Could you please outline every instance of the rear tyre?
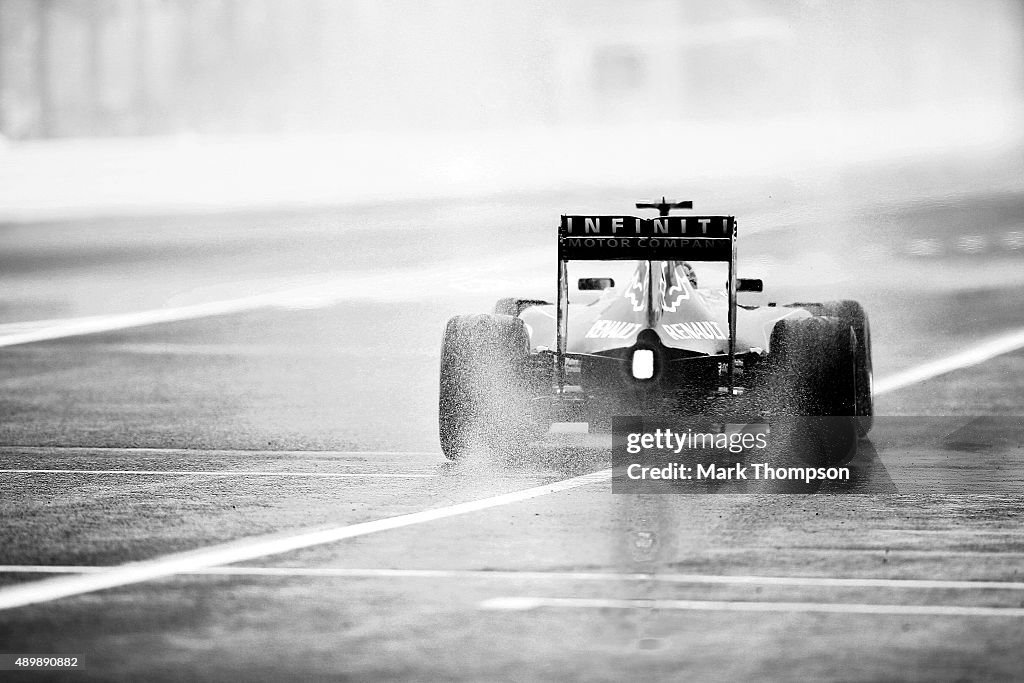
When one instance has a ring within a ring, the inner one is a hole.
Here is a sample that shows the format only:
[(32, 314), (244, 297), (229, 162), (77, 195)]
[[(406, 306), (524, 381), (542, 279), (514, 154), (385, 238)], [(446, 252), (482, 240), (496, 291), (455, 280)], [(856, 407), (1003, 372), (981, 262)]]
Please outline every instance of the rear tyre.
[(770, 355), (772, 364), (771, 401), (770, 411), (790, 424), (789, 433), (800, 435), (799, 451), (807, 467), (822, 467), (848, 461), (855, 452), (857, 429), (853, 419), (856, 393), (855, 364), (856, 338), (852, 328), (832, 317), (811, 317), (797, 320), (783, 320), (776, 324), (770, 342)]
[(439, 431), (442, 450), (448, 459), (457, 459), (470, 450), (480, 450), (491, 453), (512, 454), (519, 451), (540, 434), (539, 422), (534, 415), (529, 368), (529, 339), (523, 322), (518, 318), (505, 315), (459, 315), (448, 320), (442, 348), (439, 393)]
[(863, 308), (858, 302), (849, 300), (824, 303), (824, 314), (838, 318), (843, 324), (852, 327), (856, 335), (857, 343), (855, 352), (856, 366), (856, 401), (855, 414), (857, 418), (858, 435), (865, 438), (873, 426), (873, 382), (870, 327), (867, 315)]

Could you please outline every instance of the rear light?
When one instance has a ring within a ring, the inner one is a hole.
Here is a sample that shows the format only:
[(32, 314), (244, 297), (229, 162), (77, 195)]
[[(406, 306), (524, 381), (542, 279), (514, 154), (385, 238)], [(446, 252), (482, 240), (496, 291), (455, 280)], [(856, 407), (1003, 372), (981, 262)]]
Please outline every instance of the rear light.
[(652, 350), (646, 349), (638, 349), (633, 352), (632, 361), (632, 373), (634, 378), (639, 379), (649, 379), (653, 377), (654, 371), (654, 354)]

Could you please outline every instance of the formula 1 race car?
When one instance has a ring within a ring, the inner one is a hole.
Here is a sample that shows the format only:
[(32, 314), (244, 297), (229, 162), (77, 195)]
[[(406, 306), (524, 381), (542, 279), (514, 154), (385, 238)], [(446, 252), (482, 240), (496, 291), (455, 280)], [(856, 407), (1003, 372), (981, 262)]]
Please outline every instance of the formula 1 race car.
[[(856, 301), (757, 306), (738, 305), (737, 292), (762, 291), (762, 281), (736, 278), (736, 219), (731, 216), (670, 216), (672, 209), (692, 209), (692, 202), (666, 202), (637, 204), (637, 208), (658, 208), (659, 218), (644, 219), (631, 216), (562, 216), (558, 234), (558, 276), (556, 301), (508, 298), (498, 301), (492, 314), (460, 315), (448, 320), (440, 359), (439, 427), (442, 450), (452, 460), (471, 449), (509, 453), (534, 441), (555, 422), (588, 422), (591, 431), (607, 426), (612, 415), (745, 413), (767, 416), (822, 416), (846, 418), (854, 442), (871, 430), (873, 409), (870, 331), (866, 313)], [(631, 277), (619, 288), (611, 277), (580, 278), (575, 302), (570, 302), (568, 263), (592, 261), (631, 262)], [(722, 287), (700, 287), (694, 264), (716, 264), (723, 273)]]

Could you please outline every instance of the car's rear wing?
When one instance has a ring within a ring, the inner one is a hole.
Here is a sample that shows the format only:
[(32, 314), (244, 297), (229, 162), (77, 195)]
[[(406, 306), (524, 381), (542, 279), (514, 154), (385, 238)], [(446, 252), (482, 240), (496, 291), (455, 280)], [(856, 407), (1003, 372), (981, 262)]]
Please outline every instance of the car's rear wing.
[(729, 263), (727, 284), (729, 337), (728, 354), (728, 390), (733, 392), (735, 371), (736, 314), (736, 222), (733, 216), (669, 216), (671, 208), (692, 208), (692, 202), (669, 203), (664, 198), (660, 204), (638, 204), (636, 208), (658, 208), (661, 217), (646, 219), (630, 216), (596, 216), (562, 215), (558, 236), (558, 286), (556, 312), (556, 368), (557, 390), (561, 395), (565, 386), (564, 358), (567, 333), (568, 291), (567, 262), (571, 260), (653, 260), (720, 261)]
[(647, 219), (630, 216), (596, 216), (562, 215), (557, 245), (559, 260), (675, 260), (732, 262), (734, 257), (735, 218), (731, 216), (669, 216)]

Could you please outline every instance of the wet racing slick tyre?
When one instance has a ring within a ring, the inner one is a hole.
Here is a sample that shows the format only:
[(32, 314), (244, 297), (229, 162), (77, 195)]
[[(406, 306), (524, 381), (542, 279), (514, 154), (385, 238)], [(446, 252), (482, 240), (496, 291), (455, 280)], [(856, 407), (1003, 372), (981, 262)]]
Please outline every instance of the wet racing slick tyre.
[(858, 302), (850, 300), (828, 302), (823, 305), (823, 314), (838, 318), (843, 324), (852, 327), (857, 339), (856, 354), (856, 405), (855, 414), (857, 418), (858, 433), (861, 438), (867, 436), (873, 425), (873, 385), (870, 326), (866, 312)]
[(789, 425), (795, 454), (809, 467), (826, 467), (849, 461), (856, 452), (857, 428), (853, 418), (856, 392), (855, 363), (856, 338), (852, 329), (835, 318), (814, 316), (809, 318), (778, 321), (769, 342), (772, 367), (770, 391), (775, 404), (770, 411)]
[(547, 301), (532, 299), (508, 298), (502, 298), (497, 301), (493, 310), (494, 314), (518, 317), (526, 308), (539, 305), (551, 305)]
[(520, 451), (541, 433), (539, 421), (532, 413), (533, 399), (529, 370), (529, 338), (523, 322), (518, 318), (505, 315), (478, 314), (456, 316), (449, 320), (445, 332), (441, 357), (439, 396), (439, 431), (442, 450), (448, 459), (456, 459), (471, 450), (479, 450), (494, 454), (510, 455)]

